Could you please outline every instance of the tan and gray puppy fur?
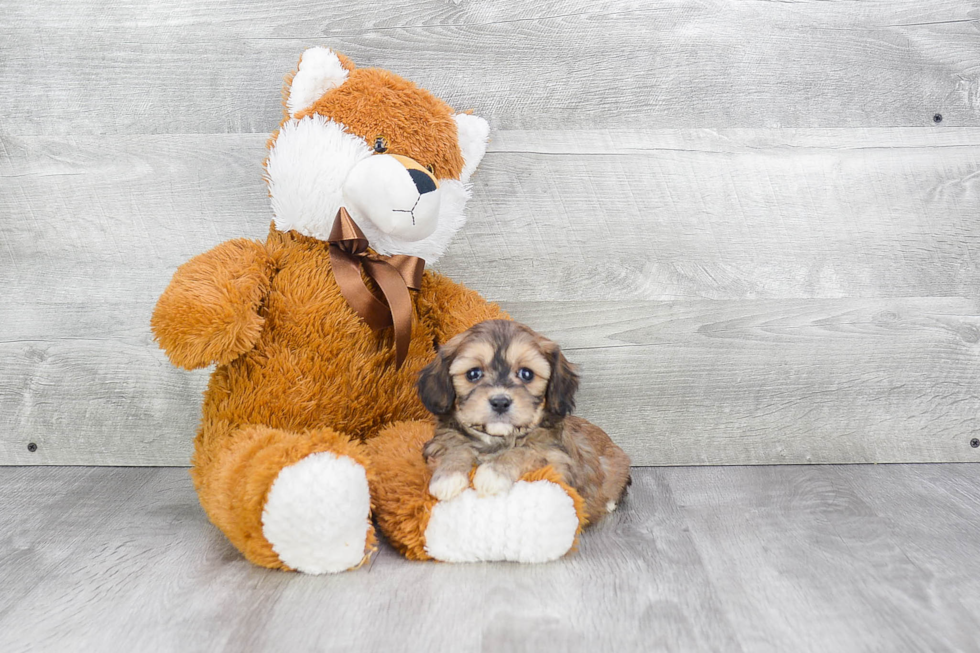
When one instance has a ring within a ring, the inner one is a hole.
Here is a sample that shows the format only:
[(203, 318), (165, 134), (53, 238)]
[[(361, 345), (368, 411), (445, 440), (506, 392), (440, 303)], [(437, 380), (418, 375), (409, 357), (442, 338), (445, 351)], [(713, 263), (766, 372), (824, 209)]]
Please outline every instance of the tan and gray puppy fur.
[(584, 498), (590, 523), (615, 508), (630, 481), (629, 458), (601, 429), (571, 414), (579, 381), (575, 367), (565, 358), (558, 345), (521, 324), (504, 320), (483, 321), (441, 346), (436, 359), (421, 372), (418, 383), (419, 395), (425, 407), (437, 417), (436, 435), (424, 446), (423, 454), (433, 474), (428, 491), (439, 500), (450, 500), (470, 486), (470, 471), (477, 466), (472, 485), (482, 497), (505, 492), (524, 474), (549, 464)]

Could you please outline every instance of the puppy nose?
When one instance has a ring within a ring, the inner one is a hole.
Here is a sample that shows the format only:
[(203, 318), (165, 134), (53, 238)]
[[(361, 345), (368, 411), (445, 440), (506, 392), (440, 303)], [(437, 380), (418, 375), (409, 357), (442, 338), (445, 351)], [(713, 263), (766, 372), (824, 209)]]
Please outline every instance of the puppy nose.
[(416, 169), (408, 169), (408, 172), (412, 179), (420, 195), (430, 192), (435, 191), (437, 188), (431, 176), (427, 174), (424, 171)]
[(506, 412), (512, 403), (512, 398), (506, 395), (497, 395), (490, 398), (489, 402), (495, 412), (500, 413)]

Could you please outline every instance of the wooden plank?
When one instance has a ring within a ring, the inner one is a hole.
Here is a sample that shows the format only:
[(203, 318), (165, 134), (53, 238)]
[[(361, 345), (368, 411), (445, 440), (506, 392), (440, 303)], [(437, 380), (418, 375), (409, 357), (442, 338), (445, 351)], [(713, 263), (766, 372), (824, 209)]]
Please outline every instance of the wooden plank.
[(409, 563), (384, 544), (370, 566), (331, 578), (272, 572), (247, 564), (204, 518), (184, 469), (6, 468), (0, 475), (0, 494), (6, 502), (0, 518), (0, 646), (4, 651), (49, 650), (292, 650), (507, 651), (566, 650), (856, 651), (874, 649), (900, 651), (976, 650), (975, 612), (980, 591), (980, 560), (976, 555), (978, 503), (958, 500), (957, 493), (980, 496), (976, 465), (896, 465), (884, 466), (634, 468), (634, 485), (618, 511), (584, 534), (579, 552), (546, 565)]
[(980, 461), (980, 451), (969, 444), (977, 434), (976, 414), (980, 414), (980, 304), (976, 299), (912, 298), (896, 300), (787, 300), (706, 302), (624, 302), (504, 303), (511, 314), (563, 343), (571, 360), (583, 365), (579, 412), (606, 429), (640, 465), (739, 464), (941, 461)]
[[(674, 502), (683, 507), (690, 533), (717, 592), (725, 598), (726, 616), (745, 650), (888, 650), (901, 651), (976, 650), (976, 633), (970, 616), (980, 594), (980, 577), (972, 572), (976, 548), (975, 503), (967, 507), (957, 505), (935, 487), (921, 482), (920, 466), (766, 467), (740, 473), (728, 468), (702, 468), (699, 475), (684, 469), (663, 470)], [(974, 492), (978, 483), (974, 466), (923, 466), (942, 488), (962, 471), (969, 474)]]
[(665, 4), (595, 0), (402, 3), (392, 0), (365, 5), (334, 0), (318, 3), (315, 9), (296, 3), (245, 3), (227, 0), (189, 5), (179, 0), (149, 3), (108, 3), (91, 0), (43, 4), (3, 0), (0, 13), (5, 19), (0, 54), (4, 67), (0, 108), (7, 129), (19, 134), (48, 134), (268, 132), (280, 118), (279, 83), (306, 46), (331, 45), (362, 65), (387, 67), (442, 95), (460, 109), (474, 108), (502, 129), (567, 129), (595, 127), (866, 127), (927, 125), (940, 112), (946, 125), (980, 126), (976, 55), (980, 42), (975, 2), (968, 0), (791, 3), (682, 0)]
[[(699, 573), (691, 544), (668, 511), (652, 518), (625, 506), (616, 520), (592, 530), (578, 553), (558, 563), (546, 565), (452, 565), (408, 563), (386, 545), (368, 567), (329, 578), (265, 571), (244, 561), (208, 522), (199, 508), (185, 470), (47, 469), (45, 474), (10, 467), (0, 479), (0, 492), (12, 502), (0, 518), (0, 532), (15, 534), (15, 544), (0, 548), (0, 578), (8, 589), (0, 613), (0, 649), (57, 648), (67, 642), (87, 650), (349, 650), (477, 650), (484, 644), (497, 651), (560, 642), (571, 650), (590, 650), (612, 637), (632, 649), (651, 639), (670, 637), (702, 649), (724, 650), (731, 637), (707, 578)], [(648, 547), (649, 537), (633, 526), (624, 535), (616, 524), (656, 524), (665, 533), (656, 548)], [(690, 566), (677, 567), (677, 560), (690, 560)]]
[[(793, 300), (702, 302), (506, 303), (513, 315), (563, 343), (572, 361), (582, 365), (583, 382), (578, 412), (604, 427), (640, 465), (944, 461), (979, 461), (980, 451), (971, 447), (980, 401), (974, 390), (980, 383), (980, 301), (954, 298), (911, 298), (895, 300)], [(15, 342), (0, 346), (0, 410), (12, 427), (0, 437), (0, 460), (8, 464), (187, 464), (206, 374), (172, 369), (146, 333), (143, 337)]]
[[(448, 274), (494, 298), (518, 301), (587, 300), (971, 296), (980, 283), (980, 237), (976, 217), (980, 201), (980, 129), (883, 129), (879, 130), (771, 130), (611, 132), (498, 133), (476, 179), (469, 222), (438, 266)], [(264, 152), (262, 135), (181, 135), (74, 139), (70, 145), (55, 139), (3, 138), (0, 154), (0, 211), (12, 218), (0, 224), (0, 276), (31, 280), (31, 294), (10, 296), (9, 302), (69, 299), (82, 293), (153, 301), (178, 263), (232, 236), (264, 237), (270, 216), (260, 165)], [(17, 294), (24, 282), (5, 283)], [(527, 283), (527, 268), (533, 269), (536, 283)]]
[(980, 231), (977, 219), (980, 200), (980, 131), (972, 130), (892, 129), (852, 130), (753, 130), (699, 131), (499, 133), (477, 176), (471, 221), (439, 264), (453, 277), (494, 297), (523, 301), (641, 299), (728, 299), (934, 296), (972, 296), (980, 283)]
[[(478, 177), (469, 222), (439, 266), (574, 351), (587, 372), (580, 402), (583, 413), (609, 429), (640, 464), (976, 460), (977, 451), (967, 447), (977, 409), (978, 339), (976, 287), (980, 286), (980, 229), (976, 219), (980, 198), (980, 129), (884, 129), (880, 130), (778, 130), (498, 133)], [(147, 326), (152, 306), (178, 263), (230, 237), (263, 237), (270, 217), (261, 175), (263, 135), (161, 136), (0, 139), (0, 316), (0, 416), (13, 427), (0, 434), (0, 462), (8, 464), (186, 464), (206, 374), (173, 370), (152, 342)]]
[(185, 372), (174, 369), (148, 335), (139, 339), (112, 337), (92, 340), (67, 338), (0, 343), (0, 411), (6, 427), (0, 438), (0, 464), (147, 465), (189, 465), (194, 434), (201, 417), (200, 401), (208, 378), (208, 371)]

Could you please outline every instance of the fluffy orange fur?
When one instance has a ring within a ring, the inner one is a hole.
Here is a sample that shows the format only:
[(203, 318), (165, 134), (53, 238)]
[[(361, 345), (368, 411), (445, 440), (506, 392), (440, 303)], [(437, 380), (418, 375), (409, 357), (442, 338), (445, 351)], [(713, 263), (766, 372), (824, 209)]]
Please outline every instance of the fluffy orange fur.
[[(457, 129), (452, 110), (446, 103), (429, 92), (387, 70), (372, 68), (359, 69), (345, 56), (335, 53), (348, 73), (348, 79), (343, 85), (326, 93), (315, 104), (295, 114), (296, 120), (314, 113), (330, 117), (345, 126), (349, 132), (360, 136), (372, 145), (380, 135), (389, 143), (387, 153), (410, 157), (424, 166), (431, 166), (436, 177), (442, 179), (458, 179), (463, 169), (464, 161), (458, 146)], [(282, 101), (284, 114), (280, 126), (291, 119), (287, 107), (289, 88), (296, 73), (296, 69), (286, 76)], [(270, 136), (267, 145), (271, 148), (278, 135), (278, 130)]]
[[(378, 437), (367, 442), (366, 447), (375, 466), (374, 483), (370, 485), (371, 497), (378, 525), (395, 548), (408, 558), (414, 560), (424, 560), (431, 558), (425, 551), (425, 533), (432, 508), (438, 500), (427, 492), (431, 475), (421, 456), (422, 445), (432, 436), (433, 426), (429, 420), (423, 421), (395, 423), (381, 432)], [(381, 505), (388, 509), (378, 509)]]
[(224, 364), (254, 347), (265, 322), (258, 312), (259, 306), (268, 292), (273, 263), (262, 244), (244, 238), (226, 242), (180, 266), (175, 276), (180, 278), (180, 283), (171, 283), (159, 300), (151, 321), (151, 327), (173, 363), (187, 369), (195, 369), (215, 363)]
[[(192, 475), (201, 503), (211, 520), (251, 562), (265, 567), (286, 568), (262, 533), (262, 513), (269, 490), (281, 470), (311, 454), (326, 451), (351, 458), (366, 468), (376, 519), (394, 546), (412, 558), (424, 558), (424, 532), (432, 502), (420, 446), (431, 436), (433, 426), (415, 391), (416, 375), (435, 356), (435, 347), (479, 322), (508, 316), (476, 293), (436, 273), (426, 271), (420, 291), (412, 292), (414, 323), (406, 361), (396, 370), (391, 328), (375, 333), (346, 303), (333, 276), (327, 243), (295, 232), (278, 232), (273, 226), (265, 243), (241, 239), (226, 242), (180, 266), (156, 307), (151, 323), (155, 336), (174, 364), (190, 369), (218, 363), (204, 397), (203, 417), (195, 442)], [(431, 94), (386, 71), (356, 68), (345, 57), (340, 59), (351, 75), (344, 85), (325, 94), (310, 110), (331, 117), (371, 142), (379, 135), (388, 140), (390, 153), (410, 156), (423, 165), (433, 165), (438, 178), (459, 178), (463, 165), (451, 109)], [(565, 485), (584, 523), (580, 497)], [(374, 532), (370, 532), (365, 557), (375, 548)], [(537, 476), (558, 482), (557, 475), (542, 471)], [(373, 110), (363, 100), (372, 97)]]
[[(153, 332), (174, 363), (191, 368), (219, 361), (205, 395), (202, 422), (196, 439), (192, 473), (202, 505), (211, 519), (251, 561), (262, 566), (285, 568), (262, 535), (261, 513), (269, 490), (279, 471), (309, 454), (326, 451), (349, 456), (366, 467), (371, 482), (373, 468), (360, 443), (380, 433), (391, 423), (429, 419), (414, 390), (417, 374), (434, 356), (434, 346), (482, 320), (507, 317), (497, 306), (441, 275), (426, 271), (420, 291), (413, 293), (414, 323), (408, 356), (402, 368), (395, 369), (391, 329), (376, 333), (357, 316), (344, 299), (333, 276), (327, 243), (307, 236), (271, 229), (265, 245), (243, 240), (227, 242), (179, 267), (157, 306), (152, 321)], [(385, 512), (399, 513), (402, 509), (396, 500)]]
[(450, 107), (427, 91), (388, 71), (374, 68), (352, 70), (343, 85), (325, 94), (309, 108), (297, 114), (297, 119), (313, 113), (330, 116), (345, 126), (348, 131), (364, 138), (372, 144), (379, 135), (388, 141), (388, 153), (408, 156), (424, 166), (432, 165), (436, 177), (458, 179), (462, 171), (464, 162), (458, 146), (456, 124)]

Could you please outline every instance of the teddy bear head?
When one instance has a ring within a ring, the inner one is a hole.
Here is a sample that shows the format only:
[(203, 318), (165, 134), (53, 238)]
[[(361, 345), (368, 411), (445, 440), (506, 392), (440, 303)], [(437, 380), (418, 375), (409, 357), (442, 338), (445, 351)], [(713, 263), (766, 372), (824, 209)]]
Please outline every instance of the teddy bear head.
[(444, 101), (389, 71), (371, 68), (358, 69), (345, 57), (325, 47), (306, 49), (284, 92), (285, 119), (270, 140), (266, 172), (276, 228), (326, 240), (339, 208), (345, 207), (374, 250), (381, 254), (406, 254), (420, 257), (431, 263), (442, 254), (451, 238), (464, 225), (469, 178), (487, 150), (489, 127), (484, 119), (466, 114), (456, 114)]

